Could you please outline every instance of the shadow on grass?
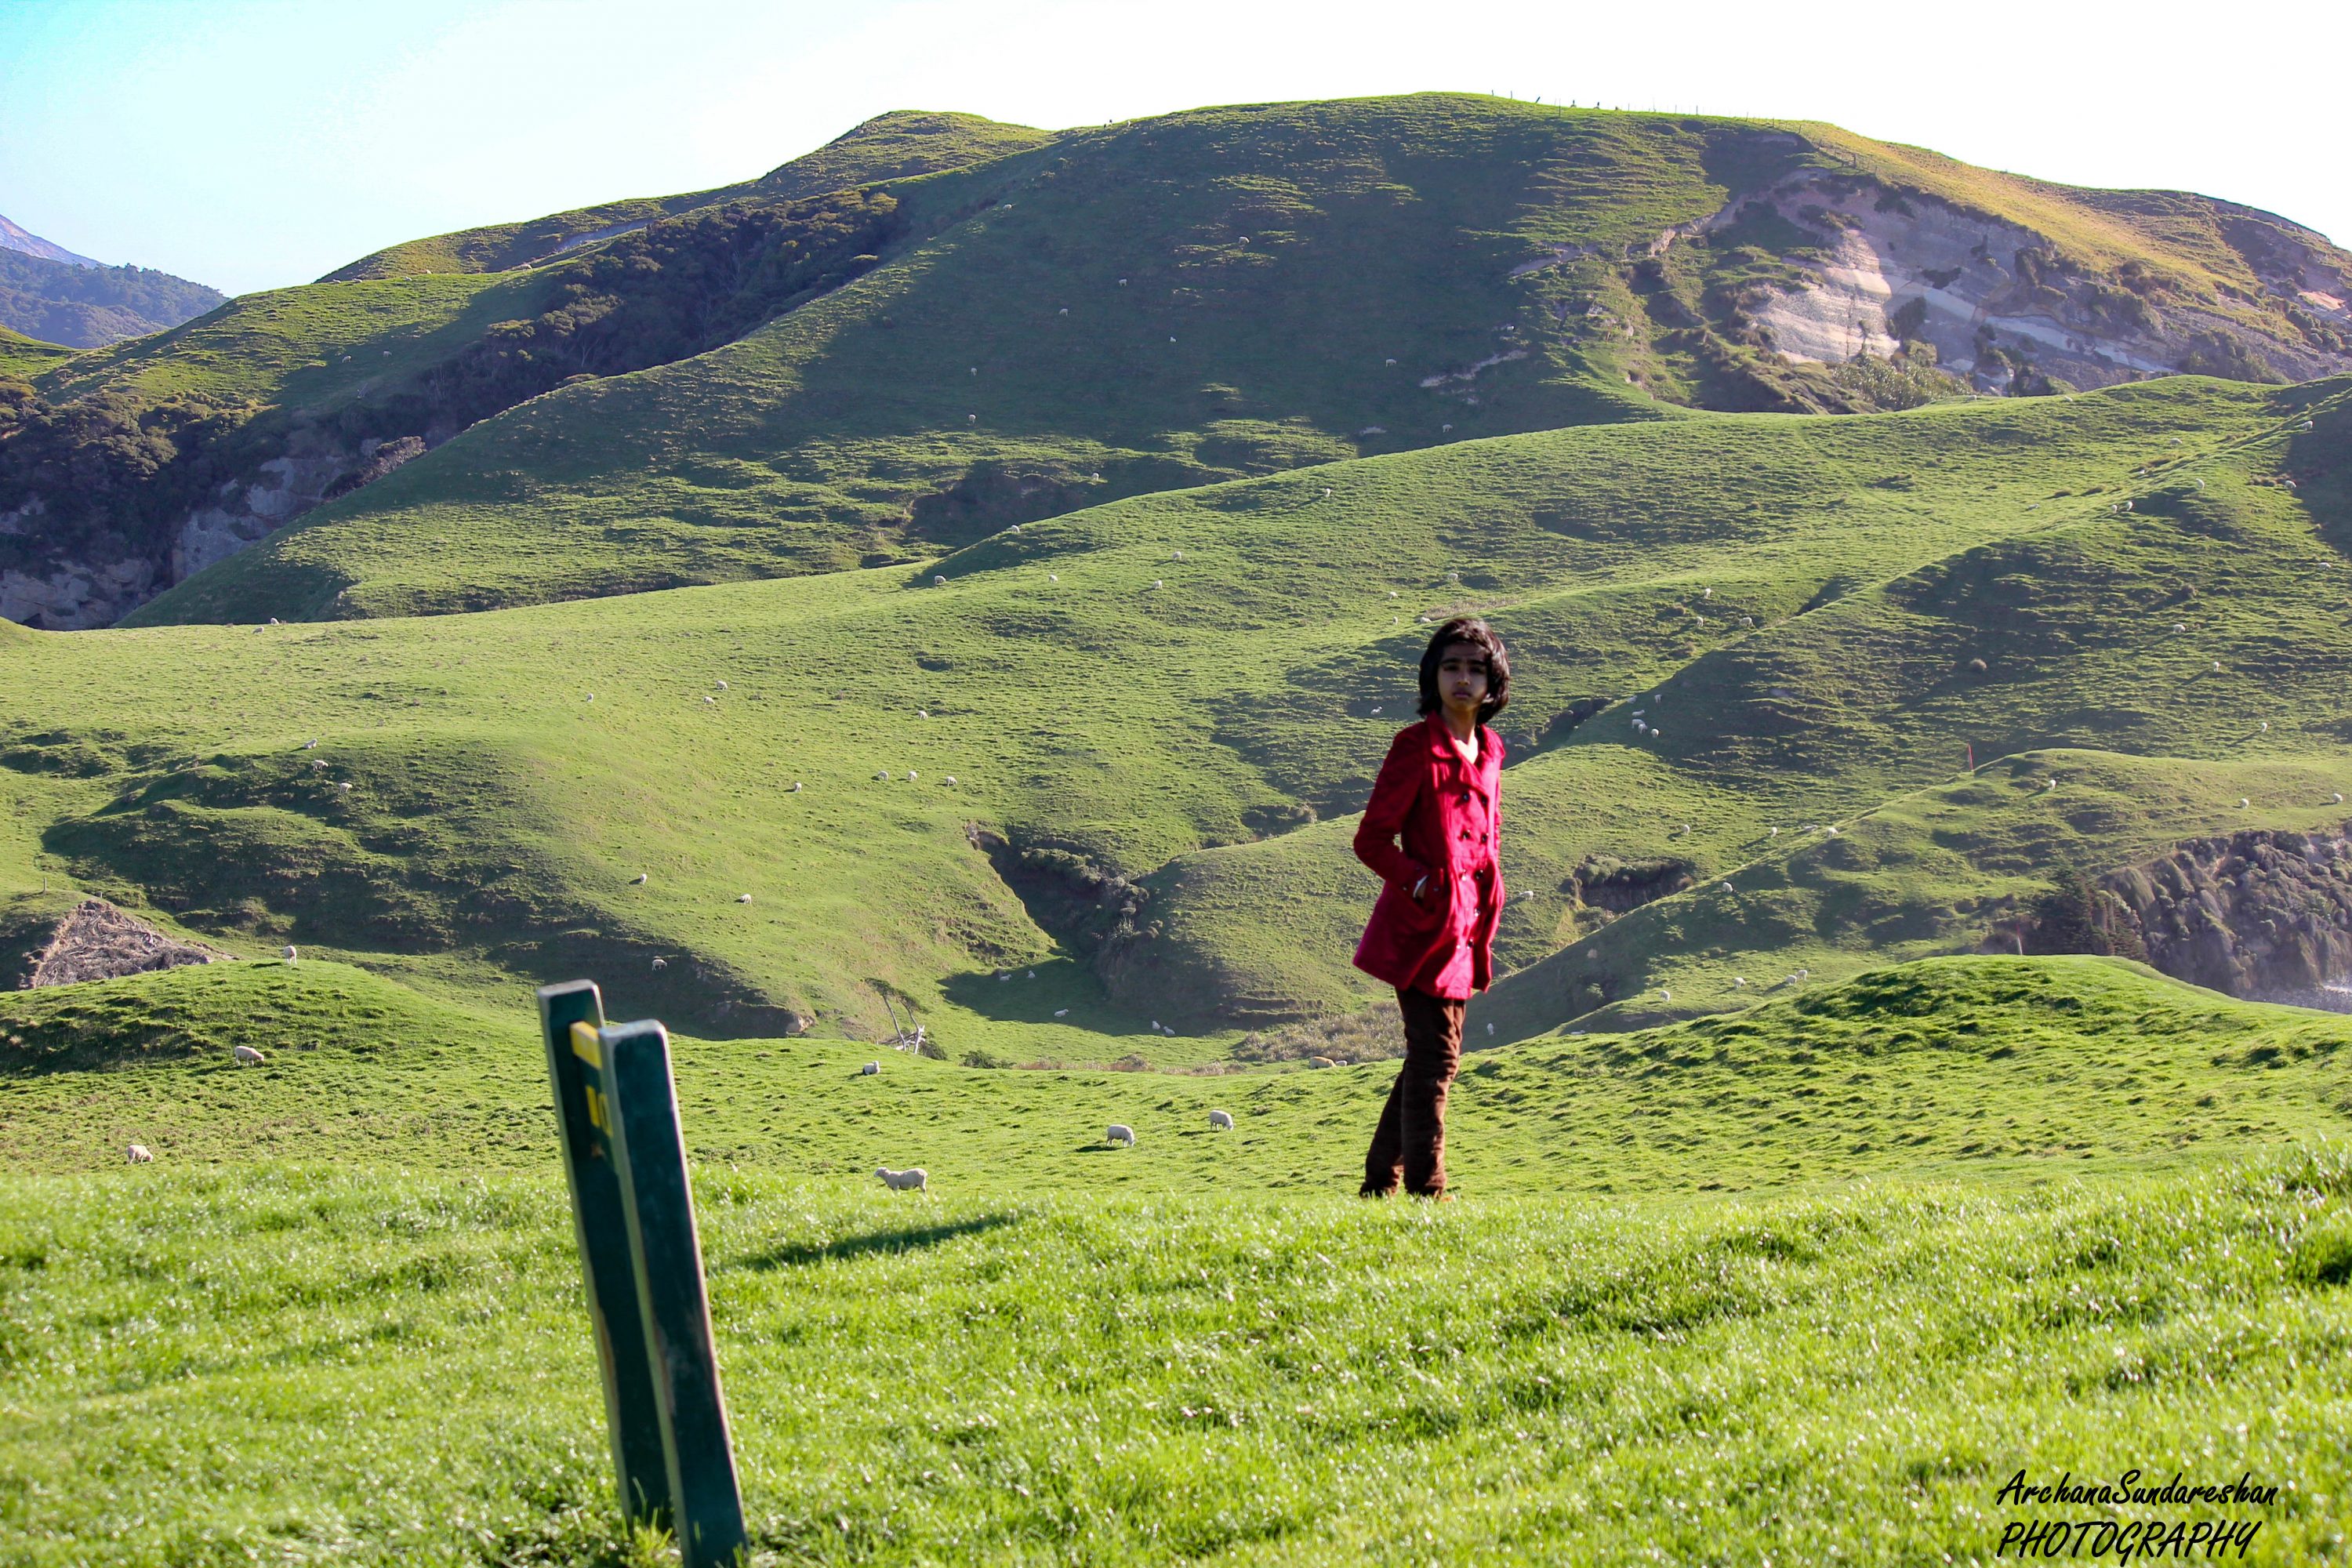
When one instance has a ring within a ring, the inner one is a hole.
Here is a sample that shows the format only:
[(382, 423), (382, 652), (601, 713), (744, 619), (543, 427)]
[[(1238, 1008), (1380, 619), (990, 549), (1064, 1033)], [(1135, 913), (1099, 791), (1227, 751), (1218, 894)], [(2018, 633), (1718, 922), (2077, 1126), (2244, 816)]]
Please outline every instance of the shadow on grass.
[(897, 1254), (919, 1250), (1017, 1223), (1019, 1215), (998, 1214), (904, 1229), (882, 1230), (843, 1237), (823, 1244), (788, 1243), (742, 1259), (739, 1267), (765, 1270), (797, 1267), (829, 1260), (845, 1260), (879, 1254)]

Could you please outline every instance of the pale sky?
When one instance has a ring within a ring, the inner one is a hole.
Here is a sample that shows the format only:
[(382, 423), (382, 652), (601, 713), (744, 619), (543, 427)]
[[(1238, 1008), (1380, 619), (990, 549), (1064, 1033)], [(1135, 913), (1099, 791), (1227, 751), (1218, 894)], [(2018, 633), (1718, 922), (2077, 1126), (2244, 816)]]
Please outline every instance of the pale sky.
[(108, 262), (137, 261), (236, 292), (302, 282), (390, 242), (612, 199), (703, 188), (755, 175), (890, 109), (960, 110), (1046, 128), (1141, 117), (1202, 105), (1455, 89), (1618, 106), (1833, 121), (1859, 132), (2074, 184), (2187, 188), (2268, 209), (2352, 243), (2352, 189), (2342, 117), (2352, 8), (2335, 4), (2178, 13), (2142, 4), (1285, 4), (1280, 0), (1190, 0), (1181, 5), (1054, 0), (0, 0), (0, 213), (59, 245)]

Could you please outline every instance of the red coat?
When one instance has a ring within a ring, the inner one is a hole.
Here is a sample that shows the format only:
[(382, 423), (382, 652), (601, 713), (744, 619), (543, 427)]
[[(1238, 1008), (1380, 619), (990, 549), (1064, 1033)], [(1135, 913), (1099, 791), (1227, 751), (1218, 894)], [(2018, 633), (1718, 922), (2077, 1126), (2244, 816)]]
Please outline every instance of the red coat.
[[(1492, 982), (1491, 946), (1506, 897), (1498, 862), (1499, 782), (1504, 749), (1499, 739), (1482, 725), (1477, 765), (1466, 764), (1439, 713), (1397, 734), (1377, 778), (1353, 843), (1356, 854), (1385, 884), (1353, 956), (1355, 966), (1396, 987), (1408, 987), (1428, 962), (1459, 932), (1471, 945), (1474, 990), (1485, 990)], [(1430, 879), (1417, 902), (1411, 891), (1425, 874)]]

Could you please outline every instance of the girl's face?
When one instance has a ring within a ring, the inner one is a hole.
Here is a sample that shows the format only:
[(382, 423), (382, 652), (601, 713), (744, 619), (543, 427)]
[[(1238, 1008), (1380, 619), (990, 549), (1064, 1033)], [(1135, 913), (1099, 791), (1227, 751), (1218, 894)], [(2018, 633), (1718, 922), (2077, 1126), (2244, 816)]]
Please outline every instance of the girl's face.
[(1459, 642), (1448, 645), (1442, 655), (1437, 672), (1437, 689), (1442, 701), (1454, 713), (1475, 712), (1487, 695), (1489, 673), (1486, 650), (1474, 644)]

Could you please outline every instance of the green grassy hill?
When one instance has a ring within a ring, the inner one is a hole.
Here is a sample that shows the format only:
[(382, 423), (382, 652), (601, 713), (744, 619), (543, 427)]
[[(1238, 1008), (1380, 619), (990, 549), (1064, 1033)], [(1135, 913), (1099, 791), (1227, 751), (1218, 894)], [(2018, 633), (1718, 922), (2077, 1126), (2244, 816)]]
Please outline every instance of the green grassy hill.
[[(39, 611), (59, 629), (108, 624), (167, 586), (142, 621), (338, 617), (436, 612), (911, 560), (1094, 501), (1515, 431), (1673, 416), (1684, 409), (1839, 411), (1908, 406), (1983, 387), (2043, 391), (2184, 369), (2270, 382), (2352, 366), (2352, 324), (2320, 304), (2352, 259), (2293, 225), (2196, 196), (2066, 191), (1811, 125), (1565, 110), (1456, 94), (1338, 103), (1245, 106), (1049, 134), (948, 115), (889, 115), (746, 186), (571, 213), (398, 247), (319, 284), (232, 303), (194, 331), (77, 362), (37, 378), (45, 412), (0, 455), (0, 509), (47, 508), (7, 564), (41, 576), (114, 573), (120, 592)], [(1853, 360), (1805, 322), (1858, 310), (1871, 352)], [(1838, 279), (1885, 266), (1888, 293), (1837, 303)], [(1987, 235), (1955, 271), (1937, 259), (1970, 223)], [(99, 464), (101, 484), (58, 482)]]
[[(292, 940), (474, 1000), (583, 972), (607, 977), (640, 1010), (712, 1034), (778, 1033), (794, 1014), (870, 1037), (908, 1000), (952, 1048), (1076, 1060), (1218, 1056), (1241, 1026), (1353, 1009), (1377, 997), (1345, 959), (1372, 887), (1346, 851), (1350, 813), (1411, 700), (1410, 668), (1429, 619), (1465, 608), (1493, 616), (1528, 672), (1509, 714), (1507, 965), (1551, 967), (1500, 990), (1478, 1019), (1525, 1035), (1654, 984), (1681, 987), (1673, 1013), (1732, 1001), (1727, 982), (1973, 946), (1996, 902), (2071, 861), (2110, 869), (2176, 837), (2243, 826), (2320, 827), (2345, 784), (2342, 510), (2321, 468), (2344, 428), (2339, 390), (2172, 381), (2074, 398), (1956, 405), (1842, 422), (1723, 416), (1559, 431), (1347, 462), (1299, 475), (1117, 502), (1010, 530), (929, 563), (456, 616), (20, 637), (0, 773), (16, 814), (18, 885), (37, 853), (106, 896), (250, 949)], [(1980, 759), (2060, 746), (2097, 752), (2050, 802), (1987, 781), (1900, 844), (1859, 820), (1952, 779), (1968, 743)], [(1570, 882), (1596, 859), (1674, 866), (1736, 894), (1692, 893), (1599, 933)], [(2017, 847), (2053, 810), (2081, 826)], [(1803, 828), (1849, 823), (1835, 846)]]
[[(2052, 1170), (2137, 1171), (2345, 1133), (2352, 1125), (2352, 1019), (2228, 1000), (2116, 959), (1941, 958), (1878, 970), (1716, 1017), (1630, 1033), (1540, 1038), (1477, 1056), (1455, 1090), (1448, 1170), (1470, 1195), (1738, 1190), (1900, 1173), (2024, 1182)], [(347, 966), (307, 960), (194, 966), (118, 981), (0, 994), (0, 1161), (17, 1170), (88, 1171), (120, 1163), (127, 1142), (142, 1142), (167, 1163), (293, 1159), (546, 1171), (554, 1157), (542, 1052), (527, 1016), (449, 1007)], [(1212, 1073), (965, 1066), (884, 1049), (879, 1077), (859, 1074), (874, 1047), (823, 1037), (676, 1044), (681, 1111), (697, 1158), (803, 1176), (865, 1176), (877, 1164), (924, 1166), (938, 1191), (1346, 1189), (1393, 1074), (1386, 1065)], [(1112, 1121), (1138, 1130), (1133, 1151), (1104, 1144)], [(1211, 1108), (1235, 1116), (1230, 1135), (1207, 1126)], [(231, 1060), (238, 1045), (265, 1052), (259, 1067)]]

